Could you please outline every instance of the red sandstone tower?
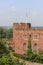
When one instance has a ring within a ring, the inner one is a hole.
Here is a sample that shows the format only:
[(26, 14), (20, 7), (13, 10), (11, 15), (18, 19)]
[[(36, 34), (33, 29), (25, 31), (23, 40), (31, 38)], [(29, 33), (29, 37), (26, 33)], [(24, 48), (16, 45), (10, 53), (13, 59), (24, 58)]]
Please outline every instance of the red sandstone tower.
[(15, 53), (22, 54), (26, 54), (28, 46), (28, 42), (31, 38), (31, 47), (33, 52), (38, 52), (43, 50), (43, 28), (32, 28), (30, 23), (14, 23), (13, 26), (13, 40), (14, 44), (13, 42), (13, 47), (15, 51)]

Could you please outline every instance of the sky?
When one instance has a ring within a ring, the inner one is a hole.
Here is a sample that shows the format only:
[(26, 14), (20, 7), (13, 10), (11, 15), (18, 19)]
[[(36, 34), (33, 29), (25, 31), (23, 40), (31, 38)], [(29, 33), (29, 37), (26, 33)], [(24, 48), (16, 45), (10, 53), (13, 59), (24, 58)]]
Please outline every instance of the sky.
[(0, 0), (0, 26), (12, 26), (14, 22), (15, 23), (18, 22), (18, 23), (23, 22), (27, 22), (32, 24), (32, 26), (43, 26), (43, 0)]

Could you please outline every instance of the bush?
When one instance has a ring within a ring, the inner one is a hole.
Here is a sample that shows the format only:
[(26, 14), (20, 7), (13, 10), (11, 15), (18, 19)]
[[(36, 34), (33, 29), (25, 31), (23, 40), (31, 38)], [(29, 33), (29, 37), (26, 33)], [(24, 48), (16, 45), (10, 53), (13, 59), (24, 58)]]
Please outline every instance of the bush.
[(5, 46), (5, 42), (1, 41), (0, 42), (0, 54), (6, 53), (7, 55), (9, 53), (9, 49)]
[(19, 57), (17, 58), (21, 58), (25, 60), (26, 60), (26, 55), (22, 55), (15, 53), (14, 52), (14, 56)]
[(31, 53), (33, 54), (28, 54), (30, 55), (26, 56), (26, 59), (30, 61), (39, 63), (43, 63), (43, 54), (37, 54)]

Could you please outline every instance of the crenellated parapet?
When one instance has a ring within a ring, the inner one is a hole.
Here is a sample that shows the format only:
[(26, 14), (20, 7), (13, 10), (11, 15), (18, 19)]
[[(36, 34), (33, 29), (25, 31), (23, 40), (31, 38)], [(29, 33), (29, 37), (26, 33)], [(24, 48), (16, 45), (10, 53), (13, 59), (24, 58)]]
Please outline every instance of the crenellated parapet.
[(31, 23), (15, 23), (13, 24), (15, 29), (18, 30), (28, 29), (31, 28)]

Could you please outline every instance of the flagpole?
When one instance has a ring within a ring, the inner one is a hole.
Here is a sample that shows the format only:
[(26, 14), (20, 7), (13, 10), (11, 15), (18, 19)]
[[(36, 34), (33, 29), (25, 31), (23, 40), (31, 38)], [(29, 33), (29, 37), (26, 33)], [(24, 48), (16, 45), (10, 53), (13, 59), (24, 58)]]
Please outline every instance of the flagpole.
[(28, 23), (28, 13), (26, 11), (26, 23)]

